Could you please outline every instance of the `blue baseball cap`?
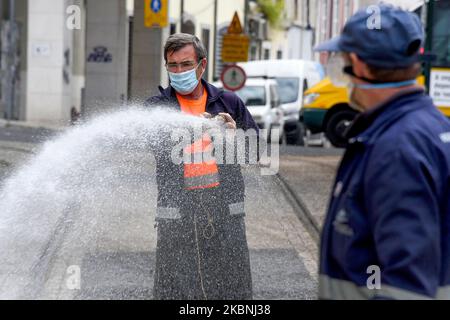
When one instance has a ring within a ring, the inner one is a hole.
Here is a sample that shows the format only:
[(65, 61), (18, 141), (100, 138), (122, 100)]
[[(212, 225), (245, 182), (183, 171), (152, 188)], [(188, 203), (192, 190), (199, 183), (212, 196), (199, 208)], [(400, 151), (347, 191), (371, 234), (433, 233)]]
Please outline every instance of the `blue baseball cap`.
[(358, 55), (358, 57), (366, 63), (375, 67), (386, 69), (406, 68), (419, 61), (420, 61), (420, 49), (422, 45), (424, 37), (424, 33), (422, 23), (417, 15), (388, 5), (378, 5), (357, 11), (346, 23), (340, 36), (334, 38), (317, 46), (314, 50), (318, 51), (341, 52), (352, 52)]

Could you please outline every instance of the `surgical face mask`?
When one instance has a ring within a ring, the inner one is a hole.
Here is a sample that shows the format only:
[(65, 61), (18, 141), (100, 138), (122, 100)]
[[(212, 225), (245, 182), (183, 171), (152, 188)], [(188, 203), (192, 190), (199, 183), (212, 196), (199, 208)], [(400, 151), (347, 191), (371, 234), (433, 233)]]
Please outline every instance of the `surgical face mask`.
[(343, 72), (343, 71), (346, 66), (344, 59), (341, 53), (331, 53), (328, 60), (327, 64), (325, 66), (325, 70), (327, 75), (335, 86), (340, 87), (344, 87), (348, 86), (351, 82), (350, 76)]
[[(414, 84), (417, 83), (415, 79), (397, 82), (386, 82), (360, 77), (354, 74), (352, 66), (346, 63), (341, 53), (332, 53), (329, 58), (328, 62), (325, 68), (328, 76), (335, 86), (340, 87), (347, 87), (352, 86), (352, 88), (356, 87), (362, 89), (374, 89), (397, 88)], [(351, 77), (367, 82), (367, 84), (357, 84), (352, 82)]]
[(347, 91), (349, 103), (349, 106), (353, 109), (360, 112), (363, 112), (364, 110), (363, 106), (357, 102), (354, 96), (355, 92), (355, 84), (352, 82), (351, 82), (345, 87), (347, 87)]
[(347, 67), (342, 54), (338, 53), (331, 53), (329, 57), (328, 62), (325, 69), (326, 69), (327, 74), (334, 85), (338, 87), (346, 87), (350, 107), (358, 111), (364, 111), (361, 105), (355, 101), (354, 97), (354, 93), (355, 85), (351, 80), (350, 76), (344, 71)]
[[(416, 83), (416, 79), (397, 82), (384, 82), (357, 76), (354, 74), (352, 66), (346, 63), (341, 53), (332, 53), (329, 58), (326, 68), (327, 75), (328, 75), (335, 86), (340, 87), (346, 87), (350, 106), (357, 111), (364, 111), (363, 107), (356, 100), (354, 96), (355, 92), (355, 88), (364, 89), (374, 89), (397, 88), (410, 85)], [(352, 77), (368, 83), (362, 84), (357, 84), (352, 81)]]
[(199, 82), (197, 78), (196, 72), (198, 67), (201, 64), (199, 63), (194, 69), (187, 71), (179, 73), (168, 72), (169, 77), (171, 86), (179, 93), (182, 95), (186, 95), (192, 93), (197, 86)]

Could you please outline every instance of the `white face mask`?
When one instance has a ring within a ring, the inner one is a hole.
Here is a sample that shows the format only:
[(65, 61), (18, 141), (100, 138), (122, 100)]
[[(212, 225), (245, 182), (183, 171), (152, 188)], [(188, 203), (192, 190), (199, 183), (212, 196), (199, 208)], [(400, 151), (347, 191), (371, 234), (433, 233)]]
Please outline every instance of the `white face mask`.
[(325, 69), (327, 75), (335, 86), (340, 87), (344, 87), (348, 86), (351, 82), (351, 80), (349, 76), (342, 71), (347, 64), (345, 62), (343, 57), (341, 53), (337, 53), (333, 52), (330, 55), (327, 63)]
[(179, 94), (186, 95), (192, 93), (198, 85), (199, 81), (197, 77), (196, 72), (201, 63), (199, 63), (194, 69), (179, 73), (168, 72), (171, 85)]
[(348, 65), (345, 61), (341, 53), (337, 53), (334, 52), (330, 54), (327, 64), (325, 68), (327, 75), (335, 86), (340, 87), (346, 87), (350, 107), (358, 111), (363, 111), (362, 107), (353, 99), (354, 90), (356, 86), (351, 80), (350, 76), (343, 72), (344, 67)]
[(362, 112), (364, 111), (364, 108), (354, 99), (353, 94), (354, 96), (354, 91), (356, 87), (354, 83), (350, 81), (350, 83), (346, 86), (347, 90), (348, 98), (349, 102), (349, 106), (353, 109), (357, 111)]

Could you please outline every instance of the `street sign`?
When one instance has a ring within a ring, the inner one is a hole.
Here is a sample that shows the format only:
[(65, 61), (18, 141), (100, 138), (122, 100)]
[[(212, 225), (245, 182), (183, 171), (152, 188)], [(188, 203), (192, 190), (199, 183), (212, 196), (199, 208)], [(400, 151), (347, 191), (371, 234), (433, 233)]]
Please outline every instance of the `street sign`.
[(430, 96), (433, 100), (435, 105), (439, 107), (450, 107), (450, 68), (432, 68), (430, 76), (430, 85), (429, 90)]
[(144, 23), (146, 27), (158, 27), (162, 28), (168, 26), (168, 0), (145, 0), (144, 19)]
[(243, 33), (243, 31), (239, 17), (237, 13), (238, 12), (235, 12), (231, 23), (230, 24), (227, 30), (227, 33), (230, 34), (239, 34)]
[(247, 76), (246, 75), (245, 71), (240, 67), (236, 65), (231, 65), (224, 68), (221, 75), (221, 80), (225, 89), (232, 91), (236, 91), (242, 88), (245, 84)]
[(233, 62), (248, 61), (249, 37), (243, 33), (242, 26), (236, 11), (226, 33), (223, 37), (222, 44), (222, 52), (221, 57), (223, 62)]

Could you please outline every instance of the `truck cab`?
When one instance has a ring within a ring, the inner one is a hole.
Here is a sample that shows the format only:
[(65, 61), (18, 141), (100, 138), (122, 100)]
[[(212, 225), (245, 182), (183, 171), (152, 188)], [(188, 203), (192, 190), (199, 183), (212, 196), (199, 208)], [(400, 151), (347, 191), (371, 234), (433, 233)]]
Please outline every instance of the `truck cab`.
[[(424, 86), (437, 107), (446, 116), (450, 118), (450, 1), (442, 1), (430, 0), (426, 4), (422, 1), (415, 1), (403, 2), (402, 8), (412, 11), (420, 17), (426, 27), (426, 42), (422, 52), (424, 53), (423, 74), (417, 78), (417, 83)], [(349, 107), (347, 89), (343, 87), (335, 87), (328, 77), (319, 83), (305, 91), (301, 117), (306, 129), (314, 133), (324, 132), (329, 141), (336, 147), (345, 147), (347, 142), (344, 136), (344, 132), (358, 113)], [(385, 1), (397, 5), (396, 1), (392, 0)]]

